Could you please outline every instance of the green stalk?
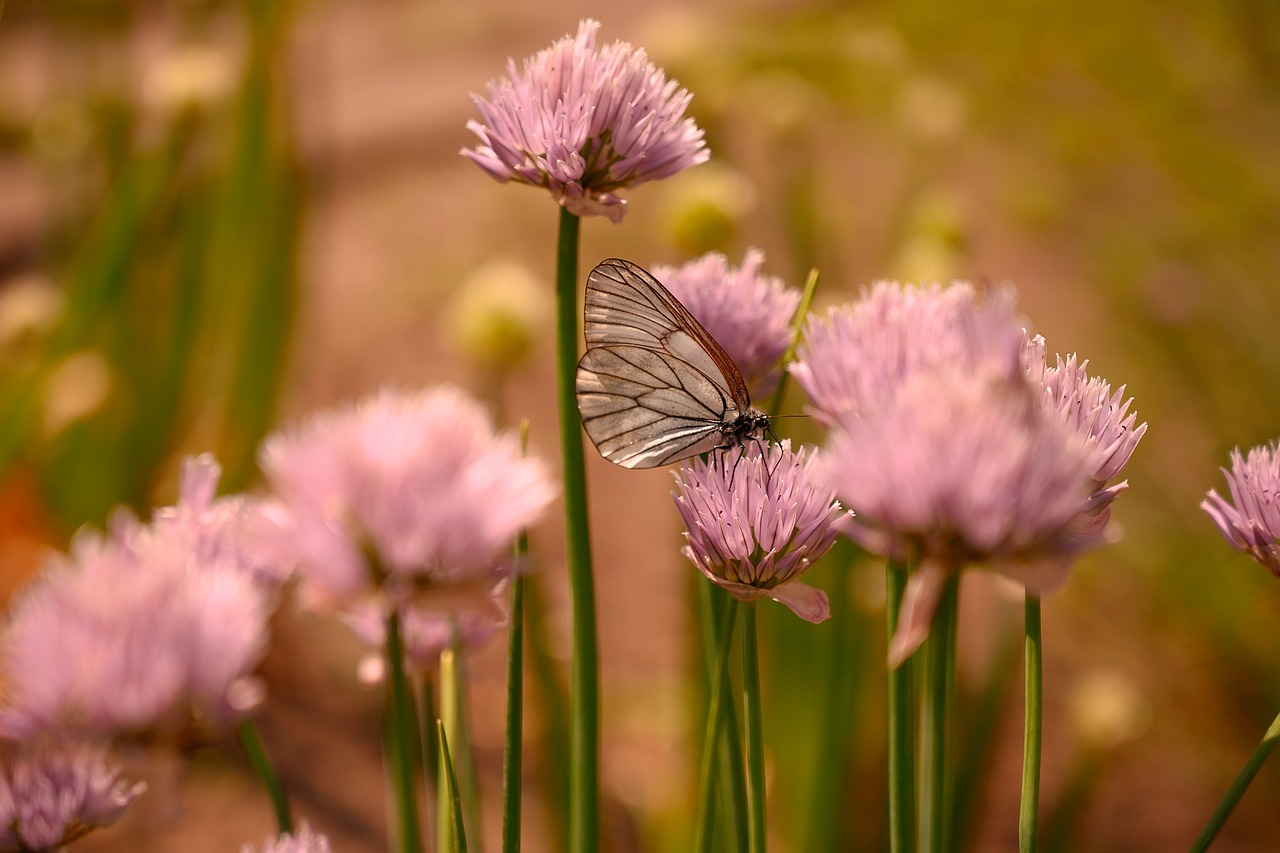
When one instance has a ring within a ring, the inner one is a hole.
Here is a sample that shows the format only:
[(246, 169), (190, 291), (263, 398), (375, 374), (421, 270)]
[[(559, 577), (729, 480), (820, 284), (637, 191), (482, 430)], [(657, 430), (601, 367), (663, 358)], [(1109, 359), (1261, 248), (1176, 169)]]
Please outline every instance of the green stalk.
[(746, 741), (747, 789), (750, 823), (748, 853), (765, 853), (767, 846), (766, 838), (763, 727), (761, 716), (761, 694), (759, 674), (756, 613), (755, 602), (748, 602), (742, 609), (742, 627), (744, 720)]
[[(737, 602), (727, 591), (713, 584), (694, 578), (697, 587), (707, 690), (719, 689), (721, 713), (718, 755), (718, 774), (725, 839), (730, 850), (745, 849), (748, 830), (746, 783), (744, 761), (736, 707), (728, 679), (721, 680), (718, 685), (715, 674), (717, 656), (714, 644), (722, 633), (724, 622), (736, 612)], [(707, 822), (714, 827), (715, 811), (707, 814)]]
[(713, 838), (714, 822), (711, 818), (714, 808), (716, 788), (715, 783), (715, 763), (719, 753), (720, 736), (723, 728), (724, 706), (723, 698), (728, 691), (729, 652), (732, 646), (732, 636), (736, 612), (737, 600), (731, 600), (722, 617), (722, 623), (716, 651), (716, 660), (709, 686), (709, 702), (699, 779), (699, 789), (695, 836), (695, 850), (699, 853), (710, 853)]
[[(912, 853), (915, 849), (914, 801), (913, 698), (913, 658), (909, 658), (888, 673), (888, 786), (889, 836), (891, 853)], [(892, 560), (886, 564), (887, 637), (890, 642), (897, 628), (908, 574), (906, 565)]]
[(238, 741), (249, 762), (259, 777), (271, 800), (276, 816), (278, 827), (281, 834), (293, 832), (293, 824), (288, 800), (280, 780), (270, 762), (252, 720), (244, 719), (237, 728)]
[(418, 815), (413, 757), (415, 753), (416, 727), (415, 713), (404, 664), (404, 653), (399, 612), (393, 609), (387, 619), (388, 693), (390, 724), (387, 734), (387, 755), (398, 824), (398, 845), (402, 853), (420, 853), (422, 846)]
[[(439, 776), (436, 782), (436, 851), (445, 851), (454, 849), (457, 837), (455, 826), (461, 828), (463, 824), (460, 812), (457, 820), (451, 819), (454, 801), (460, 799), (458, 782), (451, 757), (452, 747), (446, 749), (441, 745), (440, 756), (450, 756), (448, 767), (443, 759), (437, 763)], [(435, 722), (441, 744), (446, 735), (453, 744), (458, 744), (459, 688), (458, 662), (455, 648), (447, 648), (441, 652), (439, 659), (439, 684), (440, 688), (439, 717)]]
[(575, 388), (578, 353), (578, 260), (580, 219), (561, 207), (556, 266), (557, 320), (557, 395), (560, 419), (566, 535), (566, 556), (572, 610), (570, 822), (570, 850), (574, 853), (595, 853), (599, 848), (599, 701), (597, 631), (588, 521), (585, 468)]
[(1264, 737), (1236, 778), (1205, 826), (1190, 848), (1191, 853), (1202, 853), (1207, 850), (1247, 789), (1271, 751), (1280, 735), (1280, 715), (1278, 715), (1268, 729)]
[(441, 841), (437, 848), (437, 853), (443, 853), (447, 850), (456, 853), (467, 853), (467, 843), (460, 796), (447, 736), (446, 727), (443, 721), (437, 719), (437, 728), (440, 753), (440, 765), (445, 775), (439, 788), (446, 793), (441, 799), (442, 806), (439, 822), (442, 826), (449, 825), (452, 831), (446, 840), (444, 835), (440, 834)]
[[(794, 359), (804, 320), (808, 313), (814, 297), (819, 278), (819, 270), (811, 269), (805, 284), (800, 301), (792, 319), (792, 339), (781, 361), (782, 366), (789, 365)], [(775, 417), (779, 414), (785, 393), (789, 376), (788, 370), (783, 369), (775, 393), (767, 410), (768, 414)]]
[(954, 680), (954, 670), (958, 593), (958, 575), (952, 574), (946, 582), (926, 646), (925, 675), (922, 704), (920, 772), (922, 783), (919, 805), (920, 850), (924, 853), (941, 853), (949, 849), (947, 807), (949, 800), (949, 728)]
[[(520, 849), (522, 774), (523, 670), (523, 625), (524, 577), (518, 573), (512, 578), (509, 622), (506, 727), (503, 758), (503, 853), (514, 853)], [(528, 544), (526, 536), (522, 534), (518, 539), (516, 548), (517, 562), (527, 552)]]
[(1025, 600), (1025, 692), (1024, 753), (1019, 830), (1019, 853), (1035, 853), (1038, 847), (1038, 817), (1042, 735), (1042, 684), (1041, 605), (1038, 597), (1027, 592)]

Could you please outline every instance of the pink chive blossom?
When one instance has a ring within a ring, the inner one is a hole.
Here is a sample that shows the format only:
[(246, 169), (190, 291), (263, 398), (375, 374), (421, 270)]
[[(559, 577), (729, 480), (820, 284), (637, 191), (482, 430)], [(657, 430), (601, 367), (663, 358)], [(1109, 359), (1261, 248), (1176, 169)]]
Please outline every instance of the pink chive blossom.
[(0, 759), (0, 853), (56, 851), (94, 829), (112, 824), (129, 804), (146, 789), (143, 783), (131, 784), (120, 778), (118, 768), (109, 763), (105, 748), (74, 742), (37, 741), (30, 744), (9, 747)]
[(549, 190), (558, 203), (577, 216), (602, 215), (617, 223), (625, 213), (625, 201), (616, 194), (618, 190), (670, 176), (709, 159), (702, 131), (685, 113), (692, 96), (648, 61), (645, 51), (620, 41), (597, 49), (598, 21), (581, 20), (576, 36), (567, 36), (525, 61), (522, 71), (509, 59), (506, 77), (487, 83), (488, 98), (472, 95), (482, 120), (466, 123), (480, 141), (476, 147), (459, 152), (500, 182), (515, 181)]
[(272, 597), (228, 555), (206, 557), (118, 513), (110, 539), (85, 531), (76, 536), (69, 555), (53, 557), (13, 606), (4, 633), (1, 666), (6, 700), (0, 711), (0, 727), (8, 737), (26, 738), (41, 732), (77, 732), (160, 740), (188, 747), (213, 738), (262, 700), (261, 686), (251, 673), (265, 652)]
[(220, 465), (211, 453), (185, 457), (182, 463), (177, 505), (154, 509), (151, 527), (156, 535), (172, 542), (177, 546), (191, 548), (199, 560), (228, 560), (270, 587), (278, 586), (285, 578), (264, 554), (258, 553), (254, 541), (250, 536), (249, 525), (256, 509), (257, 499), (244, 495), (215, 497), (222, 470)]
[(706, 329), (730, 356), (743, 375), (754, 396), (764, 396), (775, 390), (781, 371), (780, 362), (793, 338), (790, 322), (802, 297), (799, 291), (786, 288), (780, 278), (763, 274), (764, 252), (749, 248), (739, 269), (730, 267), (724, 255), (712, 253), (678, 267), (654, 266), (653, 273)]
[[(332, 853), (332, 849), (326, 836), (313, 830), (306, 822), (302, 822), (296, 832), (292, 834), (287, 833), (266, 841), (261, 849), (260, 853)], [(259, 853), (252, 845), (246, 844), (241, 847), (241, 853)]]
[(878, 281), (856, 304), (832, 308), (825, 317), (812, 316), (805, 326), (796, 361), (788, 368), (809, 396), (816, 417), (830, 425), (842, 413), (867, 411), (893, 396), (903, 377), (913, 373), (947, 369), (975, 372), (1012, 371), (1020, 364), (1024, 338), (1012, 289), (1001, 289), (982, 298), (970, 284), (912, 286)]
[(676, 474), (675, 502), (686, 528), (684, 553), (708, 579), (744, 602), (766, 597), (783, 604), (808, 622), (818, 623), (830, 617), (829, 601), (823, 592), (796, 579), (830, 548), (848, 516), (830, 490), (813, 478), (814, 452), (805, 449), (792, 453), (789, 440), (763, 449), (754, 443), (716, 458), (683, 463)]
[(512, 543), (521, 530), (534, 524), (556, 493), (541, 461), (522, 457), (516, 436), (496, 433), (483, 407), (454, 388), (442, 387), (415, 392), (385, 390), (359, 403), (315, 414), (300, 424), (267, 438), (260, 452), (260, 464), (275, 497), (260, 508), (256, 528), (262, 544), (282, 566), (296, 566), (302, 595), (313, 604), (352, 609), (377, 595), (383, 602), (408, 603), (419, 592), (428, 598), (473, 592), (482, 599), (512, 571)]
[(1238, 551), (1247, 553), (1275, 575), (1280, 578), (1280, 451), (1280, 441), (1254, 448), (1243, 456), (1238, 448), (1230, 453), (1231, 469), (1221, 469), (1227, 481), (1230, 500), (1223, 497), (1211, 489), (1200, 506), (1209, 515), (1229, 544)]
[(870, 551), (898, 559), (919, 557), (903, 601), (903, 614), (889, 654), (895, 666), (923, 643), (946, 577), (970, 564), (984, 564), (1022, 583), (1034, 595), (1045, 594), (1063, 583), (1076, 556), (1106, 539), (1110, 502), (1126, 484), (1106, 485), (1128, 459), (1146, 427), (1137, 427), (1121, 390), (1113, 394), (1105, 381), (1090, 379), (1074, 358), (1051, 368), (1044, 364), (1043, 348), (1028, 345), (1011, 289), (980, 297), (970, 285), (914, 287), (880, 283), (854, 306), (832, 310), (825, 320), (810, 320), (793, 372), (809, 394), (818, 415), (833, 427), (822, 470), (843, 502), (855, 513), (847, 533)]
[[(507, 619), (498, 596), (506, 593), (506, 584), (501, 584), (494, 591), (490, 608), (482, 608), (479, 601), (468, 600), (465, 607), (453, 610), (420, 608), (404, 606), (400, 608), (401, 628), (407, 667), (413, 673), (432, 672), (438, 668), (441, 653), (452, 646), (455, 639), (463, 648), (478, 647), (507, 625)], [(360, 681), (367, 684), (379, 683), (384, 679), (386, 663), (384, 652), (386, 637), (386, 619), (379, 609), (370, 604), (341, 614), (340, 618), (372, 651), (359, 664)]]

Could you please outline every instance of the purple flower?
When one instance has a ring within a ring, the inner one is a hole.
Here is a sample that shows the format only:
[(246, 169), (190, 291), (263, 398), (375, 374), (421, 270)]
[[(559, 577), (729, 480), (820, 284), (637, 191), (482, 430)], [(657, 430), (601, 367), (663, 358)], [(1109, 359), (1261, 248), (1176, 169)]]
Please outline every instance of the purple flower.
[(831, 309), (825, 318), (812, 317), (806, 324), (795, 362), (788, 368), (809, 396), (817, 417), (830, 425), (844, 412), (867, 412), (894, 396), (902, 380), (909, 374), (947, 369), (979, 373), (1012, 373), (1020, 371), (1024, 337), (1012, 290), (1001, 290), (982, 300), (968, 283), (914, 287), (880, 281), (855, 304)]
[(130, 802), (145, 790), (144, 783), (130, 784), (120, 779), (118, 769), (108, 764), (105, 748), (77, 743), (41, 741), (11, 749), (0, 760), (0, 851), (56, 851), (95, 828), (112, 824)]
[(272, 565), (268, 555), (259, 553), (248, 527), (256, 510), (256, 499), (243, 495), (214, 498), (222, 468), (212, 454), (205, 453), (185, 458), (182, 464), (178, 502), (175, 506), (156, 509), (153, 513), (151, 527), (155, 535), (171, 542), (174, 547), (190, 548), (198, 560), (212, 561), (227, 560), (272, 588), (277, 586), (286, 578), (277, 566)]
[(454, 388), (442, 387), (411, 394), (386, 390), (358, 404), (314, 415), (300, 426), (268, 437), (260, 453), (261, 466), (277, 498), (260, 509), (257, 532), (280, 564), (297, 566), (301, 592), (314, 602), (353, 608), (376, 594), (397, 604), (472, 591), (481, 598), (512, 571), (512, 543), (520, 530), (534, 524), (556, 491), (539, 460), (522, 457), (514, 435), (496, 435), (483, 408)]
[(1250, 449), (1246, 457), (1237, 448), (1231, 454), (1231, 470), (1223, 469), (1230, 493), (1230, 502), (1211, 489), (1200, 506), (1211, 517), (1230, 545), (1238, 551), (1246, 552), (1275, 575), (1280, 578), (1280, 505), (1276, 502), (1280, 494), (1280, 454), (1276, 451), (1280, 444), (1274, 443)]
[(684, 553), (707, 578), (744, 602), (767, 597), (785, 605), (804, 620), (817, 623), (831, 616), (826, 594), (796, 579), (830, 548), (847, 517), (831, 490), (818, 484), (812, 475), (814, 455), (803, 450), (792, 454), (788, 440), (762, 451), (757, 443), (711, 459), (682, 464), (676, 475), (677, 490), (673, 496), (686, 528)]
[[(405, 606), (400, 608), (401, 628), (407, 667), (413, 672), (432, 672), (438, 667), (441, 653), (453, 644), (455, 633), (462, 647), (474, 647), (483, 643), (508, 624), (499, 596), (507, 590), (506, 584), (500, 584), (494, 591), (489, 609), (481, 609), (477, 601), (467, 600), (465, 606), (451, 611), (445, 608), (429, 609)], [(367, 684), (382, 682), (385, 672), (386, 659), (382, 653), (386, 639), (386, 619), (381, 610), (373, 605), (367, 605), (342, 613), (340, 617), (364, 643), (377, 651), (361, 661), (359, 668), (360, 680)]]
[(683, 117), (692, 96), (649, 62), (644, 51), (620, 41), (597, 50), (598, 22), (588, 19), (581, 21), (576, 36), (564, 38), (524, 62), (523, 72), (509, 59), (507, 77), (488, 83), (488, 98), (472, 95), (482, 121), (469, 121), (467, 127), (481, 139), (477, 147), (460, 151), (499, 182), (514, 181), (548, 189), (559, 204), (577, 216), (602, 215), (618, 223), (626, 210), (617, 190), (670, 176), (709, 159), (702, 132), (691, 118)]
[(271, 597), (227, 555), (208, 557), (119, 515), (109, 540), (84, 531), (73, 541), (70, 556), (53, 558), (34, 583), (14, 604), (5, 633), (2, 665), (7, 704), (0, 710), (0, 727), (11, 737), (25, 738), (42, 731), (80, 731), (98, 734), (163, 739), (186, 747), (216, 734), (260, 701), (262, 690), (250, 674), (265, 651)]
[(764, 396), (775, 390), (780, 374), (780, 362), (793, 338), (790, 322), (800, 301), (800, 292), (786, 289), (780, 278), (761, 273), (765, 254), (755, 248), (747, 250), (740, 269), (731, 269), (724, 255), (712, 253), (678, 267), (655, 266), (653, 272), (726, 351), (740, 370), (754, 396)]
[[(298, 830), (292, 834), (283, 834), (274, 839), (268, 838), (261, 849), (261, 853), (331, 853), (331, 847), (326, 836), (311, 829), (307, 822), (302, 822)], [(256, 853), (255, 848), (247, 844), (242, 846), (241, 853)]]

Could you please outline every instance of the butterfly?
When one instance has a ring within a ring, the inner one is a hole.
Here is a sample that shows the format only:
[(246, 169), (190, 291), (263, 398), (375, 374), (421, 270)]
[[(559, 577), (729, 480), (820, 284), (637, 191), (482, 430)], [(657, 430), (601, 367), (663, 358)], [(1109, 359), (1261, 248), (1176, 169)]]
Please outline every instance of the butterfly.
[(578, 365), (576, 380), (577, 403), (585, 431), (603, 457), (625, 468), (653, 468), (709, 451), (737, 447), (770, 430), (770, 416), (752, 406), (746, 383), (729, 355), (688, 311), (654, 276), (633, 262), (609, 258), (594, 268), (588, 276), (585, 299), (584, 330), (587, 348)]

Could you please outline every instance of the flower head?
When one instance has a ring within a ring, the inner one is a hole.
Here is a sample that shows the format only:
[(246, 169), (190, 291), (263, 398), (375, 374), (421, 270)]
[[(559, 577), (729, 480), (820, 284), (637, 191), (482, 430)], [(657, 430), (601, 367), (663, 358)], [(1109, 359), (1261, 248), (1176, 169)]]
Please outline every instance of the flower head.
[[(414, 672), (431, 672), (438, 667), (441, 653), (452, 646), (455, 640), (463, 647), (473, 647), (482, 644), (507, 624), (506, 615), (499, 603), (497, 594), (506, 590), (506, 585), (502, 584), (495, 589), (491, 608), (481, 608), (476, 601), (466, 601), (466, 607), (449, 612), (442, 608), (430, 609), (405, 606), (400, 608), (401, 630), (407, 667)], [(361, 681), (368, 684), (382, 682), (385, 672), (386, 618), (376, 606), (366, 605), (340, 614), (340, 618), (368, 646), (375, 651), (361, 661), (359, 671)]]
[(745, 602), (765, 597), (782, 603), (802, 618), (817, 624), (831, 616), (826, 594), (797, 580), (833, 543), (847, 516), (830, 489), (818, 484), (812, 475), (814, 455), (803, 449), (793, 454), (788, 440), (763, 450), (753, 443), (707, 462), (701, 459), (682, 465), (676, 475), (675, 504), (686, 526), (684, 555), (710, 580)]
[(618, 223), (626, 210), (617, 190), (669, 176), (709, 158), (701, 129), (684, 114), (692, 96), (649, 62), (644, 51), (621, 41), (597, 49), (598, 21), (583, 19), (575, 36), (567, 36), (525, 61), (522, 71), (509, 59), (507, 77), (488, 83), (488, 98), (472, 95), (482, 119), (466, 125), (481, 141), (476, 147), (461, 152), (498, 181), (514, 181), (548, 189), (559, 204), (577, 216), (602, 215)]
[(962, 372), (1013, 374), (1020, 371), (1024, 337), (1012, 290), (1002, 290), (983, 298), (967, 283), (913, 287), (891, 282), (879, 282), (853, 305), (831, 309), (825, 318), (812, 317), (806, 324), (795, 362), (789, 369), (807, 393), (819, 418), (830, 425), (844, 412), (866, 412), (894, 396), (903, 379), (910, 374), (952, 369)]
[(115, 535), (107, 539), (85, 531), (78, 535), (68, 557), (55, 557), (12, 609), (4, 637), (3, 676), (7, 702), (0, 712), (0, 725), (10, 737), (25, 738), (42, 731), (81, 731), (107, 735), (160, 738), (186, 745), (217, 733), (261, 700), (261, 692), (251, 673), (265, 651), (271, 596), (227, 555), (209, 557), (135, 522), (117, 521)]
[(1238, 551), (1246, 552), (1275, 575), (1280, 576), (1280, 442), (1250, 449), (1246, 457), (1237, 449), (1231, 453), (1231, 470), (1222, 469), (1228, 483), (1230, 502), (1211, 489), (1200, 506), (1213, 520), (1229, 544)]
[(472, 586), (483, 594), (511, 573), (511, 545), (519, 531), (535, 522), (555, 494), (541, 461), (522, 457), (514, 435), (496, 435), (484, 409), (457, 390), (443, 387), (416, 393), (383, 392), (356, 405), (321, 413), (299, 426), (266, 439), (259, 460), (276, 499), (260, 511), (258, 530), (279, 561), (298, 567), (302, 592), (313, 601), (352, 607), (376, 594), (396, 603), (408, 602), (415, 592), (451, 594)]
[(55, 851), (96, 827), (106, 826), (114, 822), (129, 803), (145, 790), (144, 783), (131, 784), (119, 778), (119, 770), (108, 763), (105, 749), (78, 743), (37, 741), (31, 744), (12, 748), (0, 760), (0, 851)]
[(792, 340), (790, 321), (800, 301), (800, 292), (786, 289), (780, 278), (763, 274), (764, 253), (757, 249), (748, 249), (740, 268), (732, 269), (723, 255), (714, 252), (679, 267), (656, 266), (653, 273), (707, 330), (732, 358), (754, 395), (766, 395), (774, 390), (780, 375), (780, 361)]
[[(304, 821), (294, 834), (285, 833), (274, 839), (268, 838), (261, 849), (261, 853), (331, 853), (331, 846), (326, 836), (315, 831)], [(258, 853), (252, 845), (242, 845), (241, 853)]]

